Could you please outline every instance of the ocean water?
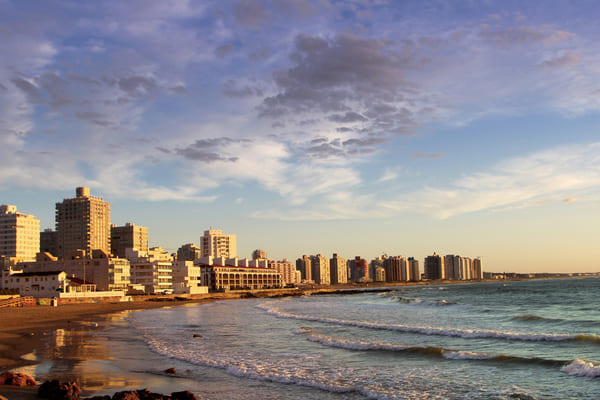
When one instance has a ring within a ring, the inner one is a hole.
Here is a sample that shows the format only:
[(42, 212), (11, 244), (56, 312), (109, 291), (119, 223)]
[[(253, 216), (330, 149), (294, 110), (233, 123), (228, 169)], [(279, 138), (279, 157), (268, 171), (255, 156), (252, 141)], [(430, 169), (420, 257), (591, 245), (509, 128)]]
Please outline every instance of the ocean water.
[(152, 356), (141, 356), (133, 363), (120, 367), (141, 371), (175, 366), (181, 379), (198, 384), (192, 390), (209, 399), (600, 399), (600, 278), (527, 281), (396, 287), (391, 292), (239, 300), (131, 313), (128, 318), (129, 333)]

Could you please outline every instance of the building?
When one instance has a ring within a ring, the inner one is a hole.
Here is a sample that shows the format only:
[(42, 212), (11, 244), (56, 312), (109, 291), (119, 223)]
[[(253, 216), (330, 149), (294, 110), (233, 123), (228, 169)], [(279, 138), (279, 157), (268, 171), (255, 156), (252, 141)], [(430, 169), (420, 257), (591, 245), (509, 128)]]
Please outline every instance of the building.
[(348, 282), (347, 267), (347, 260), (343, 258), (338, 256), (335, 252), (330, 260), (330, 280), (332, 284), (344, 284)]
[(419, 262), (415, 258), (411, 257), (408, 258), (409, 268), (409, 280), (414, 282), (419, 281), (421, 280), (421, 276), (419, 266)]
[(35, 260), (36, 255), (40, 249), (40, 221), (32, 215), (17, 212), (17, 207), (13, 205), (0, 205), (0, 255), (17, 260), (30, 261)]
[(472, 279), (480, 280), (483, 279), (482, 263), (480, 258), (475, 258), (472, 265), (473, 267), (473, 272)]
[(204, 235), (200, 239), (202, 257), (218, 257), (233, 258), (237, 257), (237, 252), (236, 235), (224, 235), (221, 230), (211, 230), (213, 229), (204, 231)]
[(202, 286), (201, 279), (201, 267), (193, 265), (193, 261), (187, 260), (178, 260), (173, 263), (172, 268), (172, 280), (173, 292), (177, 294), (195, 294), (208, 293), (208, 287)]
[(177, 261), (192, 261), (202, 257), (200, 247), (199, 247), (192, 243), (188, 243), (180, 247), (177, 251)]
[(3, 289), (9, 289), (18, 290), (21, 296), (30, 296), (40, 298), (48, 298), (57, 297), (60, 292), (64, 292), (69, 284), (67, 273), (63, 271), (46, 271), (42, 272), (22, 272), (14, 273), (9, 275), (3, 276)]
[(261, 259), (267, 259), (267, 254), (265, 250), (261, 249), (257, 249), (253, 251), (252, 255), (252, 259), (256, 260)]
[(369, 265), (367, 261), (359, 256), (356, 256), (354, 260), (350, 260), (348, 263), (348, 268), (350, 271), (350, 276), (352, 281), (357, 282), (366, 282), (370, 281), (369, 269)]
[(56, 203), (57, 256), (62, 259), (67, 258), (73, 250), (84, 250), (87, 256), (91, 258), (92, 250), (101, 250), (107, 253), (111, 253), (110, 238), (111, 233), (110, 214), (110, 204), (99, 198), (90, 196), (89, 187), (77, 187), (75, 198), (65, 199), (60, 203)]
[(301, 271), (297, 270), (295, 266), (292, 262), (286, 259), (280, 261), (268, 260), (268, 267), (277, 270), (281, 274), (283, 281), (284, 285), (297, 285), (301, 283)]
[(122, 258), (126, 258), (126, 249), (133, 248), (143, 251), (148, 251), (148, 227), (138, 226), (132, 223), (127, 223), (123, 226), (112, 225), (110, 230), (111, 234), (110, 239), (111, 253), (116, 256)]
[(159, 247), (154, 247), (145, 252), (135, 249), (127, 249), (127, 258), (131, 264), (131, 284), (143, 286), (146, 293), (167, 293), (173, 291), (173, 260), (170, 254)]
[(386, 279), (388, 282), (403, 281), (409, 281), (409, 273), (408, 260), (406, 257), (398, 256), (388, 257), (384, 260), (383, 265), (385, 272)]
[(53, 255), (57, 255), (57, 236), (56, 231), (50, 229), (46, 229), (40, 233), (40, 248), (39, 252), (44, 253), (49, 253)]
[(85, 257), (85, 252), (81, 251), (73, 251), (69, 258), (60, 260), (56, 257), (48, 253), (39, 253), (34, 262), (24, 262), (17, 265), (25, 273), (36, 273), (43, 272), (62, 271), (66, 272), (68, 277), (74, 277), (90, 283), (94, 284), (97, 290), (104, 291), (113, 291), (126, 290), (130, 283), (130, 262), (126, 259), (110, 257), (109, 253), (99, 250), (92, 251), (91, 257)]
[(325, 258), (320, 253), (315, 256), (311, 256), (312, 277), (315, 284), (325, 285), (329, 285), (331, 282), (330, 275), (330, 266), (329, 259)]
[(195, 260), (194, 264), (199, 266), (201, 270), (201, 278), (202, 286), (208, 286), (211, 291), (243, 290), (280, 288), (284, 286), (282, 276), (276, 269), (260, 266), (266, 264), (266, 259), (264, 263), (243, 261), (243, 263), (248, 265), (238, 265), (238, 259), (229, 259), (209, 257), (202, 257), (201, 259)]
[(425, 279), (434, 280), (445, 279), (444, 258), (439, 255), (435, 253), (433, 255), (425, 258), (424, 263), (424, 271)]
[(302, 257), (296, 260), (296, 269), (301, 272), (301, 278), (302, 282), (310, 283), (314, 283), (312, 276), (312, 262), (310, 257), (304, 254)]

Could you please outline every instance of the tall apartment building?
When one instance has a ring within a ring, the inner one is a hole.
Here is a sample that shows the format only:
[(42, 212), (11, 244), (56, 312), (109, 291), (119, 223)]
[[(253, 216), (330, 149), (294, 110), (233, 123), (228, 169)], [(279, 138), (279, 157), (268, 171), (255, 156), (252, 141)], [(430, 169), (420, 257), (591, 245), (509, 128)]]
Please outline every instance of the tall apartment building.
[(49, 253), (52, 255), (57, 255), (57, 236), (56, 231), (50, 229), (46, 229), (40, 233), (40, 253)]
[(40, 220), (32, 215), (17, 212), (17, 207), (13, 205), (0, 205), (0, 255), (7, 257), (15, 258), (24, 261), (34, 261), (40, 249)]
[(400, 256), (395, 256), (386, 258), (383, 263), (386, 275), (386, 280), (390, 282), (395, 281), (405, 281), (409, 280), (409, 271), (408, 262), (407, 258)]
[(199, 247), (192, 243), (188, 243), (181, 246), (177, 251), (177, 261), (193, 261), (197, 259), (202, 257), (200, 247)]
[(435, 253), (433, 255), (425, 258), (424, 263), (424, 270), (425, 278), (431, 280), (442, 279), (446, 279), (445, 275), (444, 262), (444, 258), (439, 255)]
[(304, 281), (309, 282), (313, 281), (312, 272), (312, 262), (310, 257), (306, 255), (303, 255), (302, 258), (298, 258), (296, 261), (296, 269), (301, 272), (301, 280)]
[(111, 225), (110, 245), (112, 254), (120, 258), (126, 258), (126, 248), (134, 248), (144, 252), (148, 252), (148, 227), (138, 226), (132, 223), (127, 223), (123, 226), (116, 226), (115, 224)]
[(335, 252), (330, 260), (330, 266), (331, 284), (342, 284), (348, 282), (347, 265), (347, 260), (343, 258), (338, 256)]
[(261, 249), (257, 249), (253, 251), (252, 255), (252, 259), (255, 260), (263, 259), (267, 259), (267, 254), (265, 250)]
[(480, 258), (475, 258), (472, 263), (473, 272), (472, 279), (479, 279), (479, 280), (483, 279), (482, 267), (482, 263)]
[(296, 285), (301, 283), (301, 271), (297, 270), (295, 266), (292, 262), (287, 259), (278, 261), (272, 260), (268, 260), (268, 267), (277, 270), (281, 274), (284, 284), (289, 285)]
[(331, 283), (330, 276), (330, 264), (329, 259), (325, 258), (320, 253), (315, 256), (311, 256), (312, 272), (312, 276), (315, 284), (327, 285)]
[(237, 257), (237, 252), (236, 235), (224, 235), (221, 230), (211, 230), (213, 229), (204, 231), (204, 235), (200, 239), (202, 257), (212, 256), (213, 257), (218, 257), (233, 258)]
[(350, 280), (357, 282), (363, 282), (371, 280), (369, 273), (369, 263), (364, 259), (357, 255), (353, 260), (348, 261), (348, 268), (350, 272)]
[(60, 203), (56, 203), (57, 256), (62, 259), (67, 259), (73, 250), (84, 250), (87, 257), (91, 257), (92, 250), (100, 250), (111, 253), (110, 238), (111, 233), (110, 214), (110, 205), (101, 198), (90, 196), (89, 187), (77, 187), (75, 198), (65, 199)]
[(412, 281), (419, 281), (421, 280), (421, 276), (419, 266), (419, 262), (414, 257), (410, 257), (408, 258), (409, 268), (409, 280)]

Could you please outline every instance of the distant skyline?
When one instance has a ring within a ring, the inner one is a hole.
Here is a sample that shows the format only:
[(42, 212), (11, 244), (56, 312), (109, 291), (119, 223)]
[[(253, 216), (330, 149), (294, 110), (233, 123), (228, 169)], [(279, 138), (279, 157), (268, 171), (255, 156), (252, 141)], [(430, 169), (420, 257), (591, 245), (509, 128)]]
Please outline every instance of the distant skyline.
[(133, 223), (149, 227), (149, 244), (175, 252), (183, 243), (199, 243), (200, 236), (211, 227), (237, 236), (238, 257), (250, 257), (255, 248), (265, 249), (270, 258), (295, 258), (304, 254), (373, 258), (382, 254), (412, 256), (420, 261), (434, 252), (482, 258), (484, 272), (600, 272), (600, 30), (600, 3), (593, 1), (363, 1), (295, 0), (74, 2), (70, 1), (0, 1), (0, 204), (12, 204), (41, 220), (41, 228), (54, 228), (55, 203), (75, 196), (75, 187), (84, 186), (110, 203), (113, 224)]

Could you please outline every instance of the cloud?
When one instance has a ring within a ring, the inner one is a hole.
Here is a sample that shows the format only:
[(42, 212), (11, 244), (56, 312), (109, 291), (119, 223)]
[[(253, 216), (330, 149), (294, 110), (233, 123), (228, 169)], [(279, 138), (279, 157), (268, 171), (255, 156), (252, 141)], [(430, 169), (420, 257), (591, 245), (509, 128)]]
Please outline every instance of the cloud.
[(443, 157), (446, 155), (443, 153), (437, 153), (433, 154), (424, 152), (417, 152), (413, 154), (417, 158), (425, 158), (434, 159)]
[(261, 1), (251, 0), (242, 0), (234, 3), (232, 7), (233, 16), (238, 23), (248, 29), (258, 29), (268, 23), (269, 23), (273, 16)]
[[(448, 187), (427, 187), (406, 196), (401, 196), (397, 201), (381, 202), (380, 206), (394, 212), (406, 212), (411, 210), (433, 215), (439, 218), (448, 218), (456, 215), (478, 211), (500, 209), (507, 207), (532, 204), (545, 199), (553, 198), (560, 202), (565, 199), (565, 194), (577, 191), (582, 193), (600, 188), (600, 142), (589, 144), (558, 147), (534, 153), (527, 156), (507, 160), (497, 165), (488, 172), (480, 172), (457, 179)], [(571, 196), (566, 199), (576, 199)]]
[(568, 203), (573, 203), (577, 201), (577, 198), (573, 197), (568, 197), (570, 198), (565, 198), (563, 201), (563, 203), (570, 204)]
[(558, 57), (545, 60), (541, 63), (541, 67), (548, 68), (562, 68), (573, 67), (579, 64), (581, 59), (580, 54), (569, 52), (567, 52), (563, 55)]
[(526, 26), (504, 28), (504, 27), (495, 29), (484, 25), (479, 33), (480, 37), (491, 42), (496, 45), (502, 47), (509, 47), (518, 46), (535, 43), (542, 43), (548, 45), (558, 42), (567, 40), (574, 37), (575, 33), (559, 30), (554, 30), (547, 28), (542, 28)]

